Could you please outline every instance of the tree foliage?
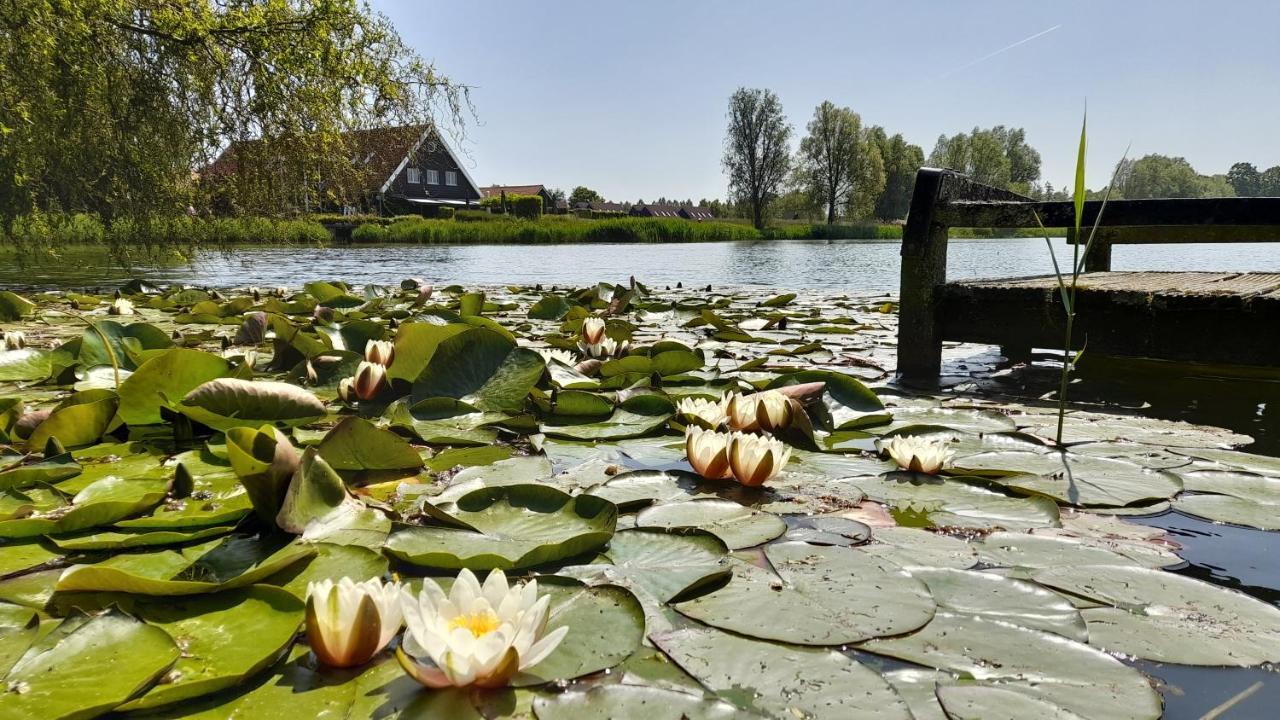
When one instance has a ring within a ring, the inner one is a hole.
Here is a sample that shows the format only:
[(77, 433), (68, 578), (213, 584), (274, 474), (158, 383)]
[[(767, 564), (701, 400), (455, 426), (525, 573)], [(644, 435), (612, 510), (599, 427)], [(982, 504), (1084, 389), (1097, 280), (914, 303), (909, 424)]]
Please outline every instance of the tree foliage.
[(1041, 158), (1038, 152), (1026, 142), (1025, 130), (997, 126), (989, 129), (975, 128), (970, 133), (960, 133), (951, 137), (940, 135), (928, 159), (928, 165), (952, 169), (963, 173), (984, 184), (1007, 189), (1024, 194), (1030, 193), (1032, 186), (1040, 177)]
[(429, 122), (443, 110), (454, 124), (467, 106), (466, 88), (452, 83), (408, 48), (385, 17), (351, 0), (9, 0), (0, 15), (0, 215), (7, 219), (34, 210), (90, 211), (105, 217), (174, 212), (200, 200), (195, 174), (232, 142), (269, 137), (268, 151), (242, 157), (241, 170), (257, 164), (270, 167), (264, 182), (230, 188), (237, 208), (277, 213), (292, 209), (316, 192), (341, 202), (363, 185), (361, 162), (353, 156), (345, 132), (368, 127)]
[(904, 219), (908, 212), (917, 172), (924, 164), (924, 155), (921, 147), (907, 142), (901, 133), (883, 140), (880, 150), (884, 165), (885, 181), (883, 190), (876, 201), (874, 213), (875, 217), (885, 220)]
[(575, 207), (580, 203), (592, 203), (604, 200), (599, 193), (591, 189), (584, 186), (576, 186), (571, 192), (569, 198), (569, 202), (571, 206)]
[(792, 130), (784, 115), (780, 101), (774, 92), (763, 89), (740, 88), (729, 98), (728, 125), (722, 162), (729, 179), (729, 190), (731, 198), (747, 205), (754, 227), (763, 229), (771, 202), (779, 195), (791, 165), (789, 141)]
[(1240, 162), (1232, 165), (1226, 176), (1227, 180), (1232, 187), (1236, 195), (1243, 197), (1257, 196), (1261, 189), (1261, 174), (1253, 164), (1245, 162)]
[(1136, 160), (1126, 161), (1117, 174), (1117, 184), (1122, 197), (1130, 199), (1159, 198), (1191, 198), (1233, 196), (1235, 192), (1227, 176), (1201, 176), (1185, 158), (1151, 154)]
[(807, 134), (798, 145), (797, 184), (806, 189), (814, 200), (824, 208), (827, 224), (834, 224), (840, 216), (859, 218), (870, 214), (885, 184), (884, 162), (881, 156), (880, 141), (884, 134), (883, 128), (863, 128), (860, 116), (847, 107), (838, 107), (829, 101), (825, 101), (815, 109), (813, 117), (807, 125)]

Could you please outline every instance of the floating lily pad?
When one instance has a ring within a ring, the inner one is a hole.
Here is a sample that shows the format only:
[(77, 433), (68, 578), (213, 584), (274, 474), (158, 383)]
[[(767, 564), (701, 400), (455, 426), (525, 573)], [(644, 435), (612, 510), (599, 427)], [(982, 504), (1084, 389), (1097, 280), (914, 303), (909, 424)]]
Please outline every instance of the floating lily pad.
[(1221, 588), (1192, 578), (1153, 569), (1112, 565), (1082, 565), (1042, 568), (1031, 575), (1039, 583), (1112, 606), (1081, 610), (1089, 630), (1089, 642), (1099, 647), (1157, 661), (1201, 665), (1253, 666), (1280, 660), (1280, 609), (1238, 592)]
[(230, 373), (230, 364), (225, 358), (194, 349), (174, 348), (146, 361), (119, 386), (120, 402), (119, 412), (121, 420), (130, 425), (148, 425), (162, 422), (161, 409), (170, 407), (200, 385)]
[(1280, 504), (1263, 504), (1255, 501), (1227, 495), (1203, 494), (1183, 494), (1173, 502), (1173, 507), (1178, 511), (1213, 521), (1256, 528), (1262, 530), (1280, 530)]
[(89, 485), (75, 495), (67, 505), (41, 514), (0, 521), (0, 538), (20, 538), (72, 532), (110, 524), (156, 506), (166, 496), (167, 484), (165, 480), (145, 477), (129, 479), (108, 476)]
[[(856, 717), (871, 720), (910, 720), (912, 716), (907, 706), (880, 674), (849, 657), (833, 650), (789, 646), (755, 640), (704, 628), (687, 628), (651, 636), (654, 643), (703, 685), (734, 705), (770, 717), (797, 717), (818, 720), (845, 720)], [(754, 614), (759, 609), (753, 608), (746, 614)]]
[(280, 382), (242, 380), (237, 378), (219, 378), (202, 384), (185, 396), (177, 409), (192, 419), (217, 430), (225, 431), (235, 427), (254, 427), (266, 424), (300, 425), (315, 421), (325, 414), (324, 404), (310, 392), (298, 386)]
[(229, 526), (215, 526), (186, 530), (145, 530), (129, 532), (108, 531), (64, 538), (53, 537), (48, 540), (62, 550), (67, 552), (78, 551), (119, 550), (144, 547), (184, 544), (228, 534), (234, 530)]
[[(788, 542), (767, 546), (764, 551), (775, 572), (744, 563), (737, 566), (730, 584), (707, 595), (675, 605), (678, 611), (701, 622), (748, 636), (807, 645), (836, 645), (912, 631), (928, 622), (936, 607), (925, 585), (898, 567), (852, 548), (811, 546), (805, 543)], [(771, 622), (760, 623), (761, 616), (771, 618)]]
[(896, 514), (920, 518), (921, 522), (940, 527), (993, 528), (1020, 528), (1051, 527), (1058, 523), (1059, 511), (1056, 503), (1046, 497), (1014, 497), (960, 478), (943, 478), (915, 473), (897, 472), (874, 478), (857, 478), (853, 481), (872, 499), (888, 504)]
[(482, 411), (517, 411), (545, 369), (545, 364), (540, 355), (526, 348), (517, 347), (513, 341), (489, 329), (473, 328), (441, 341), (424, 368), (414, 382), (413, 397), (417, 399), (445, 397), (458, 399)]
[(871, 542), (857, 547), (858, 551), (868, 553), (898, 565), (916, 565), (939, 568), (967, 569), (978, 563), (978, 557), (971, 544), (951, 536), (918, 528), (906, 527), (887, 527), (873, 529)]
[(540, 581), (538, 591), (550, 595), (550, 611), (547, 621), (548, 632), (564, 625), (570, 628), (564, 640), (545, 660), (517, 675), (512, 682), (517, 686), (541, 684), (555, 680), (566, 680), (601, 671), (621, 663), (639, 647), (645, 632), (644, 611), (636, 597), (621, 587), (601, 585), (587, 587), (576, 584), (561, 585)]
[(1183, 560), (1168, 549), (1158, 549), (1150, 547), (1138, 547), (1104, 540), (1091, 542), (1084, 539), (1023, 533), (995, 532), (974, 545), (982, 561), (990, 566), (1018, 568), (1050, 568), (1060, 566), (1089, 565), (1093, 564), (1132, 565), (1155, 567), (1180, 564)]
[(1059, 635), (1004, 622), (939, 611), (924, 629), (899, 637), (871, 640), (860, 646), (867, 651), (970, 677), (982, 683), (992, 683), (1094, 720), (1155, 720), (1163, 714), (1160, 696), (1141, 673), (1102, 651)]
[(366, 420), (356, 417), (350, 417), (343, 420), (331, 430), (318, 445), (319, 454), (334, 470), (400, 470), (420, 468), (425, 464), (420, 454), (401, 437)]
[(695, 528), (711, 534), (722, 540), (729, 549), (734, 550), (756, 546), (774, 539), (786, 532), (786, 523), (777, 515), (745, 507), (733, 501), (708, 499), (660, 504), (642, 510), (636, 518), (637, 527), (664, 528)]
[(1020, 491), (1044, 495), (1072, 505), (1123, 506), (1172, 497), (1182, 490), (1182, 481), (1172, 473), (1149, 469), (1129, 461), (1069, 453), (1053, 452), (1002, 451), (972, 455), (954, 460), (955, 472), (988, 476), (1003, 485)]
[(559, 572), (590, 582), (605, 581), (642, 588), (661, 603), (729, 578), (731, 571), (727, 555), (728, 549), (714, 536), (702, 534), (681, 534), (648, 530), (630, 530), (615, 534), (606, 552), (609, 563), (597, 563), (566, 568)]
[(997, 686), (978, 684), (941, 685), (936, 692), (938, 700), (950, 720), (983, 720), (1004, 719), (1013, 720), (1036, 718), (1046, 720), (1084, 720), (1084, 716), (1069, 711), (1050, 702), (1032, 697), (1017, 691)]
[(33, 348), (16, 349), (0, 351), (0, 381), (20, 381), (43, 380), (51, 374), (53, 367), (53, 359), (50, 352)]
[(4, 715), (14, 718), (88, 718), (110, 711), (155, 682), (179, 657), (180, 649), (165, 631), (116, 610), (92, 617), (79, 615), (66, 619), (29, 649), (2, 680), (8, 689), (4, 699)]
[(1079, 642), (1087, 642), (1088, 636), (1084, 621), (1075, 607), (1060, 595), (1033, 583), (977, 571), (940, 568), (923, 568), (911, 567), (907, 570), (915, 577), (925, 582), (940, 610), (1008, 622), (1061, 635)]
[(533, 703), (538, 720), (730, 720), (760, 715), (748, 714), (731, 704), (713, 697), (674, 690), (636, 685), (598, 685), (583, 691), (571, 691), (548, 697), (540, 696)]
[(870, 538), (872, 533), (871, 528), (862, 522), (836, 516), (822, 516), (813, 518), (801, 518), (786, 532), (785, 539), (806, 542), (817, 545), (828, 545), (851, 546), (862, 544)]
[(48, 417), (33, 430), (27, 441), (28, 450), (42, 450), (50, 438), (57, 438), (65, 447), (78, 447), (96, 443), (108, 429), (119, 405), (119, 398), (113, 390), (94, 389), (77, 392), (56, 406)]
[(617, 519), (617, 507), (607, 501), (589, 496), (572, 497), (550, 487), (535, 485), (507, 485), (475, 490), (438, 510), (456, 526), (401, 526), (394, 531), (386, 543), (386, 552), (404, 561), (428, 567), (454, 569), (522, 569), (598, 550), (606, 545), (613, 535)]

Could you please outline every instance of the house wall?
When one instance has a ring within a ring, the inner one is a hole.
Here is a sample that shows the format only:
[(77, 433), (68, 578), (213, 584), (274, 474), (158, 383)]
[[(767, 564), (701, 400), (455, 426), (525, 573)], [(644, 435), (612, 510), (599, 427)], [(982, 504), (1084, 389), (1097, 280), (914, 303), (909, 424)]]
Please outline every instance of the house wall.
[[(474, 203), (480, 199), (480, 191), (470, 184), (456, 161), (444, 147), (428, 139), (400, 172), (388, 188), (387, 193), (388, 198), (396, 197), (417, 198), (433, 198), (451, 200), (469, 200)], [(420, 172), (420, 183), (407, 182), (410, 167), (416, 167)], [(446, 171), (457, 172), (458, 182), (457, 186), (446, 185)], [(428, 172), (431, 168), (438, 172), (438, 183), (434, 184), (428, 183)]]

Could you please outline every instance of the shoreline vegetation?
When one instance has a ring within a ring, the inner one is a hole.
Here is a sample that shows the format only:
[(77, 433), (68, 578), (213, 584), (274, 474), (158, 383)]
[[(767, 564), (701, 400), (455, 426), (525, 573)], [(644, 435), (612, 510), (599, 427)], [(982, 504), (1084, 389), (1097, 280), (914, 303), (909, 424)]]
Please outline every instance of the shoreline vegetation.
[[(746, 222), (627, 217), (590, 219), (569, 215), (548, 215), (532, 220), (496, 215), (477, 220), (482, 213), (466, 213), (471, 218), (430, 219), (417, 216), (379, 218), (318, 215), (287, 219), (256, 217), (205, 218), (184, 216), (143, 219), (123, 218), (107, 223), (90, 214), (31, 214), (18, 219), (7, 229), (0, 226), (0, 247), (18, 250), (102, 247), (123, 254), (160, 249), (184, 251), (252, 245), (285, 246), (296, 245), (461, 244), (693, 243), (767, 240), (901, 240), (902, 224), (813, 224), (805, 222), (780, 222), (758, 231)], [(1040, 236), (1022, 230), (995, 228), (952, 229), (953, 238), (995, 238)]]

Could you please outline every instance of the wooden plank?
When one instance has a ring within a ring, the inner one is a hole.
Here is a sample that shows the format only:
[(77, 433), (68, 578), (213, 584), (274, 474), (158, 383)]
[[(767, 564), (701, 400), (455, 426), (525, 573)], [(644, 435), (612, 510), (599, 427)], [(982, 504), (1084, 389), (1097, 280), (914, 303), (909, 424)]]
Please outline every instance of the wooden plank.
[[(1197, 295), (1236, 295), (1244, 298), (1269, 293), (1280, 288), (1280, 273), (1196, 272), (1115, 272), (1082, 274), (1078, 286), (1082, 290), (1174, 296)], [(1036, 276), (1027, 278), (984, 280), (959, 282), (953, 284), (976, 288), (1009, 288), (1055, 289), (1057, 285), (1056, 276)]]
[(1107, 228), (1099, 228), (1095, 243), (1094, 250), (1103, 245), (1128, 244), (1232, 243), (1280, 242), (1280, 225), (1251, 225), (1229, 226), (1224, 225), (1202, 226), (1142, 226)]
[[(1198, 228), (1221, 225), (1256, 226), (1280, 226), (1280, 198), (1247, 198), (1230, 198), (1115, 200), (1108, 202), (1099, 227), (1141, 226), (1152, 227), (1176, 226)], [(1036, 215), (1045, 227), (1068, 227), (1074, 225), (1074, 204), (1068, 201), (1030, 202), (956, 199), (935, 210), (936, 221), (952, 227), (1037, 227)], [(1085, 202), (1082, 224), (1087, 227), (1093, 225), (1102, 205), (1101, 201)]]

